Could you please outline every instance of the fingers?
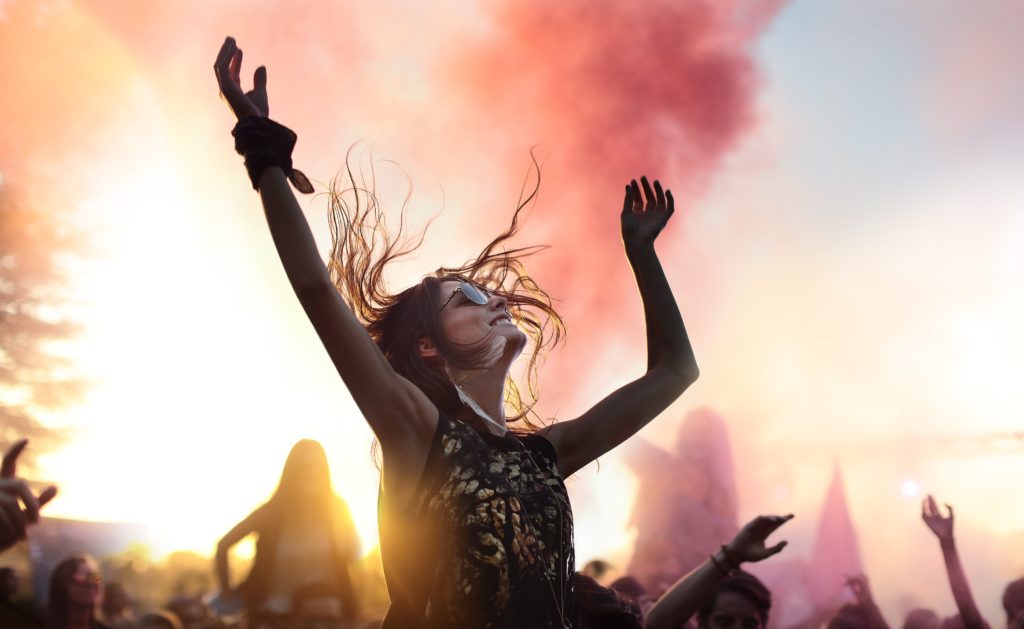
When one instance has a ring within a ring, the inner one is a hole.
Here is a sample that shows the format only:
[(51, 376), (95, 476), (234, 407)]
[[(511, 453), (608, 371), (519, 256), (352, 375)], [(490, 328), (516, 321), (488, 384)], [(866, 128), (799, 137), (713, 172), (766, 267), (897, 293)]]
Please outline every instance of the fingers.
[[(632, 180), (631, 185), (632, 189), (633, 211), (637, 212), (655, 210), (667, 211), (670, 216), (674, 211), (674, 200), (671, 191), (664, 189), (659, 180), (655, 180), (652, 186), (646, 176), (642, 176), (639, 185), (636, 180)], [(641, 196), (641, 185), (643, 190), (643, 196)]]
[(229, 62), (234, 55), (236, 48), (236, 44), (235, 39), (229, 36), (224, 41), (215, 61), (214, 68), (220, 79), (220, 73), (227, 71)]
[(643, 188), (646, 201), (646, 209), (649, 210), (656, 208), (656, 198), (651, 186), (645, 176), (641, 176), (641, 181)]
[(38, 502), (40, 507), (44, 506), (49, 502), (57, 495), (58, 491), (56, 486), (49, 486), (41, 492), (38, 498)]
[(952, 520), (953, 518), (953, 509), (951, 505), (947, 503), (945, 503), (945, 507), (947, 508), (948, 512), (948, 519)]
[(243, 54), (242, 49), (236, 49), (230, 60), (229, 67), (229, 73), (231, 81), (235, 84), (240, 86), (240, 73)]
[(926, 499), (928, 510), (929, 516), (935, 516), (938, 512), (938, 508), (933, 496), (929, 494)]
[(767, 549), (767, 557), (775, 555), (782, 551), (789, 543), (786, 541), (782, 541)]
[(666, 200), (663, 188), (658, 180), (655, 180), (654, 185), (656, 201), (659, 208), (666, 208)]
[(267, 85), (267, 72), (265, 66), (259, 66), (254, 73), (254, 91), (261, 92), (265, 92)]
[(627, 184), (625, 187), (625, 191), (624, 202), (622, 211), (622, 215), (628, 214), (632, 212), (633, 205), (632, 190), (631, 186)]
[(15, 544), (19, 539), (15, 525), (9, 518), (6, 511), (0, 508), (0, 552)]
[(5, 478), (10, 478), (15, 475), (17, 460), (18, 457), (28, 444), (28, 438), (23, 438), (14, 443), (3, 456), (2, 465), (0, 468), (0, 477)]
[(793, 518), (794, 514), (789, 514), (784, 516), (773, 515), (767, 516), (763, 515), (756, 518), (751, 522), (751, 527), (762, 539), (767, 536)]
[(11, 530), (16, 540), (24, 539), (26, 535), (26, 520), (24, 512), (21, 509), (16, 498), (7, 494), (0, 494), (0, 512), (2, 512), (3, 516), (10, 525)]
[(20, 479), (2, 479), (0, 482), (0, 495), (13, 500), (16, 506), (19, 497), (25, 508), (24, 511), (30, 522), (34, 522), (38, 521), (39, 511), (39, 504), (38, 500), (31, 490), (26, 482)]

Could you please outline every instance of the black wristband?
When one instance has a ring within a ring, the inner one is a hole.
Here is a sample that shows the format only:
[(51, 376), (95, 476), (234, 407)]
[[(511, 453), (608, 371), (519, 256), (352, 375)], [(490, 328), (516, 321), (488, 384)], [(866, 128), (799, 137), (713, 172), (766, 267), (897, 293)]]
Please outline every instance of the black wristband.
[(729, 550), (728, 546), (723, 544), (720, 549), (726, 561), (730, 564), (732, 564), (731, 569), (732, 571), (739, 570), (741, 563), (739, 560), (731, 550)]
[(254, 189), (258, 190), (259, 178), (265, 169), (271, 166), (277, 166), (281, 168), (293, 186), (301, 192), (307, 194), (315, 192), (307, 177), (300, 171), (293, 168), (291, 154), (297, 140), (297, 135), (290, 129), (266, 117), (250, 116), (239, 120), (232, 131), (235, 141), (235, 151), (245, 157), (245, 165)]
[(716, 557), (713, 552), (709, 557), (710, 561), (717, 570), (724, 576), (729, 576), (732, 574), (732, 570), (723, 565)]

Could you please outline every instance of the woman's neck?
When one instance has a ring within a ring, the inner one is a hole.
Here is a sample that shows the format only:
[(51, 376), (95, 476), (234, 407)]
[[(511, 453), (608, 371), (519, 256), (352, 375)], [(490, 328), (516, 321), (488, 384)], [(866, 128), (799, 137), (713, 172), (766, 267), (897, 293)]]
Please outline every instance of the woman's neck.
[[(507, 430), (505, 414), (505, 381), (507, 377), (507, 370), (489, 369), (480, 371), (457, 373), (453, 373), (456, 383), (462, 390), (494, 423), (494, 426), (486, 418), (482, 418), (489, 431), (498, 434), (504, 434)], [(475, 410), (467, 406), (464, 411), (465, 416), (474, 416), (478, 415)]]

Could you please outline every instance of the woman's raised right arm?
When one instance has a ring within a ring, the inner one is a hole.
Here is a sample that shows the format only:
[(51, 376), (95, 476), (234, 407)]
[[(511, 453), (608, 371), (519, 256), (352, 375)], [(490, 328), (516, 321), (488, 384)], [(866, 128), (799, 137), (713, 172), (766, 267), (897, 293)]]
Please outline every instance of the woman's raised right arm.
[[(425, 454), (437, 424), (438, 411), (431, 401), (413, 384), (395, 372), (375, 343), (338, 293), (319, 254), (312, 233), (282, 168), (268, 165), (260, 174), (256, 186), (259, 191), (272, 237), (290, 283), (343, 381), (382, 445), (386, 457), (393, 452), (404, 461), (407, 455)], [(214, 66), (221, 92), (238, 119), (269, 114), (265, 67), (257, 68), (254, 79), (254, 90), (243, 93), (239, 80), (242, 54), (231, 37), (225, 40)]]
[(395, 371), (337, 291), (319, 254), (308, 224), (281, 168), (269, 167), (261, 175), (258, 183), (262, 202), (272, 237), (287, 276), (302, 306), (327, 352), (358, 406), (385, 448), (408, 436), (428, 444), (437, 424), (437, 409), (421, 390)]

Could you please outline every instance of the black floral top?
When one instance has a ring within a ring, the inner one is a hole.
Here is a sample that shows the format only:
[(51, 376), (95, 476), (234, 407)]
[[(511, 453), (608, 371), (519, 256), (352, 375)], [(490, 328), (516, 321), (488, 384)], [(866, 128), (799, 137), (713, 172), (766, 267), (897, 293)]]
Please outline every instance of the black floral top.
[(421, 481), (408, 506), (402, 510), (389, 509), (382, 495), (379, 508), (382, 560), (392, 604), (382, 628), (391, 629), (553, 628), (572, 627), (571, 586), (574, 563), (572, 512), (565, 487), (556, 467), (556, 455), (551, 443), (539, 435), (500, 437), (479, 433), (467, 424), (441, 413)]

